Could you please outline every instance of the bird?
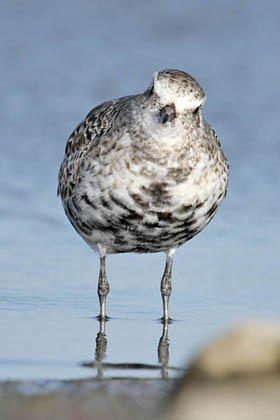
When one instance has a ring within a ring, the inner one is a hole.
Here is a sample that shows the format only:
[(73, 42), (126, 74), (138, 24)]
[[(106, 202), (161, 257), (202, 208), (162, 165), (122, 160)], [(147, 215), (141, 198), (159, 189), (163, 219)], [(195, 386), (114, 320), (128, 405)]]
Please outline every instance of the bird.
[(99, 253), (100, 265), (97, 291), (100, 305), (99, 320), (107, 320), (106, 307), (106, 298), (109, 292), (109, 284), (106, 273), (106, 258), (108, 254), (125, 253), (147, 253), (166, 252), (166, 263), (160, 286), (163, 308), (162, 323), (169, 323), (169, 302), (172, 286), (172, 268), (175, 251), (205, 228), (214, 216), (227, 191), (229, 171), (229, 164), (216, 133), (203, 118), (201, 110), (206, 100), (206, 95), (196, 79), (186, 72), (175, 69), (164, 69), (154, 73), (151, 82), (143, 93), (123, 97), (105, 102), (93, 108), (70, 136), (65, 147), (65, 154), (59, 171), (57, 192), (61, 197), (64, 210), (73, 227), (92, 249)]

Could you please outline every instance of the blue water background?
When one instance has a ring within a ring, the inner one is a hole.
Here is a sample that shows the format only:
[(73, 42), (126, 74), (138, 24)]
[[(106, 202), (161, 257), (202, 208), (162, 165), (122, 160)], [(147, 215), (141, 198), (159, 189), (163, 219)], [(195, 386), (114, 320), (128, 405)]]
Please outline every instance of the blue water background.
[[(1, 12), (0, 121), (1, 125), (0, 182), (0, 379), (27, 378), (75, 378), (96, 375), (96, 370), (81, 367), (80, 362), (94, 359), (95, 340), (99, 325), (93, 317), (99, 312), (96, 288), (99, 265), (98, 258), (77, 235), (64, 215), (60, 201), (56, 196), (57, 174), (63, 155), (67, 137), (92, 107), (106, 100), (143, 91), (149, 83), (153, 72), (163, 68), (179, 68), (195, 76), (207, 93), (208, 99), (203, 111), (204, 116), (215, 129), (230, 161), (231, 171), (228, 196), (211, 224), (199, 235), (176, 252), (170, 313), (177, 321), (169, 326), (170, 366), (182, 367), (204, 343), (229, 326), (242, 320), (260, 318), (279, 319), (280, 183), (279, 53), (280, 49), (280, 3), (276, 1), (175, 1), (157, 0), (152, 2), (64, 0), (55, 3), (38, 0), (2, 1)], [(157, 347), (162, 327), (156, 320), (162, 314), (159, 284), (164, 267), (165, 254), (141, 255), (127, 254), (108, 257), (108, 274), (111, 290), (108, 300), (108, 313), (114, 318), (106, 324), (107, 344), (106, 362), (116, 362), (157, 364)], [(131, 371), (107, 369), (104, 376), (161, 376), (158, 371)]]

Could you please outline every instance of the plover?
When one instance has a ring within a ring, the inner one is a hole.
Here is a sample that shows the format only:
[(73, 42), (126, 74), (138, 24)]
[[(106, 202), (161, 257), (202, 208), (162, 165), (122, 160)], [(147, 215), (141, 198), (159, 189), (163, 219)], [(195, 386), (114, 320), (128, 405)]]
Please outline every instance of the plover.
[(61, 197), (65, 212), (75, 229), (94, 250), (99, 252), (100, 260), (100, 268), (98, 284), (98, 293), (100, 304), (100, 320), (106, 319), (106, 297), (109, 291), (109, 284), (106, 276), (105, 261), (107, 254), (130, 252), (147, 253), (165, 251), (167, 255), (165, 268), (160, 287), (163, 301), (163, 321), (167, 322), (169, 318), (168, 307), (171, 290), (171, 277), (173, 258), (176, 249), (204, 229), (213, 217), (227, 190), (229, 166), (218, 139), (214, 131), (201, 115), (201, 109), (206, 99), (205, 93), (195, 79), (183, 71), (171, 69), (167, 69), (154, 73), (152, 82), (144, 93), (124, 97), (106, 102), (94, 108), (78, 126), (68, 140), (59, 174), (58, 193)]

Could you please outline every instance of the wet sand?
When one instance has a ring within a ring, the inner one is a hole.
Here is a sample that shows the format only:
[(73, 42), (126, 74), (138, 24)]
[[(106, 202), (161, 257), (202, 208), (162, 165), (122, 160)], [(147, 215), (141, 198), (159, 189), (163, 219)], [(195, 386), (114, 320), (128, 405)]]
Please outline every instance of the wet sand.
[[(280, 407), (280, 375), (267, 375), (259, 377), (223, 379), (224, 380), (201, 380), (184, 383), (180, 380), (119, 379), (99, 380), (94, 379), (62, 381), (35, 381), (1, 382), (0, 387), (0, 420), (51, 420), (55, 419), (64, 420), (147, 420), (151, 419), (172, 420), (231, 420), (237, 419), (242, 420), (278, 420)], [(177, 386), (179, 384), (179, 392), (172, 392)]]
[(155, 418), (165, 404), (165, 399), (177, 380), (133, 379), (112, 379), (108, 380), (86, 379), (87, 380), (53, 381), (23, 381), (1, 382), (0, 387), (0, 419), (15, 420), (51, 420), (55, 419), (80, 420), (96, 419), (100, 420), (119, 419), (140, 419)]

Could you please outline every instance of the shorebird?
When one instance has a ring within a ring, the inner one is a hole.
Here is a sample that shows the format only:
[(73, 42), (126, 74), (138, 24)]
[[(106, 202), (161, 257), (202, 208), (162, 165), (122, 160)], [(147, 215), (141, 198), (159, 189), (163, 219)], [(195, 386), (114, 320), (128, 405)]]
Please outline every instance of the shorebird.
[(183, 71), (171, 69), (166, 69), (154, 73), (152, 82), (143, 93), (109, 101), (95, 107), (78, 126), (68, 140), (63, 161), (59, 173), (58, 193), (61, 197), (65, 213), (76, 230), (81, 236), (100, 256), (100, 268), (98, 284), (98, 293), (100, 304), (100, 320), (106, 319), (106, 298), (109, 292), (109, 285), (106, 274), (105, 264), (106, 254), (127, 252), (150, 253), (163, 251), (167, 253), (166, 263), (160, 287), (163, 304), (163, 322), (169, 322), (169, 300), (171, 292), (171, 277), (173, 258), (176, 249), (204, 229), (213, 217), (227, 190), (229, 166), (218, 139), (214, 131), (202, 117), (201, 109), (206, 99), (205, 93), (195, 79)]

